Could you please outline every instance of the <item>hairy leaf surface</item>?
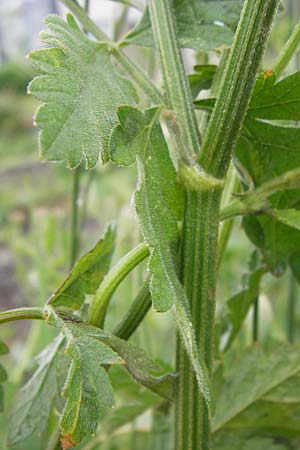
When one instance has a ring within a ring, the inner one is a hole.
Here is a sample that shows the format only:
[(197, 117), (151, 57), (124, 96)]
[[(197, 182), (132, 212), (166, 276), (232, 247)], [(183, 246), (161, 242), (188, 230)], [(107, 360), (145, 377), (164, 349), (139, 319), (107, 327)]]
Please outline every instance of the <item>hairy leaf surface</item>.
[(110, 141), (110, 149), (113, 161), (125, 165), (137, 159), (139, 178), (138, 188), (135, 197), (135, 204), (143, 234), (149, 245), (151, 254), (149, 266), (151, 275), (150, 286), (153, 306), (156, 311), (166, 311), (170, 309), (194, 369), (201, 390), (209, 408), (214, 409), (210, 384), (206, 366), (199, 354), (190, 317), (189, 304), (183, 287), (178, 277), (177, 261), (178, 239), (179, 235), (178, 224), (182, 217), (183, 199), (183, 193), (175, 172), (161, 128), (156, 122), (158, 108), (153, 108), (144, 112), (128, 107), (120, 107), (119, 112), (120, 125), (115, 128)]
[(119, 75), (110, 60), (110, 51), (108, 44), (91, 41), (80, 29), (71, 15), (67, 16), (67, 23), (57, 16), (51, 15), (44, 20), (48, 28), (41, 35), (41, 40), (52, 47), (30, 52), (29, 57), (42, 73), (29, 84), (29, 91), (43, 103), (36, 112), (35, 120), (37, 125), (41, 130), (40, 137), (40, 152), (43, 159), (53, 161), (65, 161), (69, 167), (74, 168), (84, 161), (87, 168), (93, 168), (101, 155), (102, 162), (107, 160), (108, 141), (110, 132), (117, 121), (116, 110), (121, 103), (134, 104), (137, 100), (135, 91), (131, 83)]
[[(234, 30), (238, 22), (241, 10), (242, 1), (236, 0), (206, 0), (202, 1), (196, 0), (175, 0), (174, 4), (175, 10), (177, 30), (179, 38), (179, 43), (182, 48), (190, 48), (195, 50), (204, 52), (211, 51), (224, 46), (231, 46)], [(137, 25), (125, 38), (125, 43), (139, 45), (148, 47), (154, 45), (154, 40), (151, 29), (148, 10), (146, 10), (141, 20)]]
[(48, 303), (55, 307), (67, 307), (76, 310), (81, 307), (85, 299), (86, 295), (90, 295), (94, 294), (107, 272), (110, 266), (111, 260), (115, 245), (116, 231), (114, 226), (109, 226), (105, 232), (103, 238), (101, 238), (93, 249), (81, 257), (76, 263), (68, 276), (50, 298)]
[(70, 357), (70, 362), (65, 383), (62, 394), (65, 400), (65, 404), (62, 414), (60, 424), (63, 445), (67, 448), (78, 444), (86, 437), (96, 432), (97, 427), (105, 409), (114, 406), (114, 398), (112, 386), (106, 369), (113, 364), (122, 364), (134, 378), (147, 387), (157, 393), (171, 400), (173, 393), (173, 375), (168, 375), (158, 378), (151, 374), (150, 370), (158, 370), (157, 366), (147, 357), (143, 351), (122, 340), (95, 327), (76, 321), (76, 318), (61, 318), (51, 307), (47, 307), (47, 319), (48, 323), (60, 329), (66, 340), (66, 355)]
[(45, 348), (37, 358), (39, 366), (37, 370), (21, 390), (16, 400), (14, 409), (11, 416), (8, 440), (10, 446), (15, 445), (25, 440), (35, 432), (42, 433), (46, 428), (53, 403), (61, 388), (57, 375), (57, 366), (61, 356), (61, 350), (63, 346), (63, 340), (62, 336), (58, 336), (55, 341)]

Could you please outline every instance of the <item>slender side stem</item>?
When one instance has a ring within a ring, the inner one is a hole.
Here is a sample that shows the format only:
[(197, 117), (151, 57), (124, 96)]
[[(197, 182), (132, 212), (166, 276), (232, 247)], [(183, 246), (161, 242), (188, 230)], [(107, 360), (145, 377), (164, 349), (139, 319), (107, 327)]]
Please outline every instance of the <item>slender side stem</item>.
[(282, 74), (294, 55), (298, 48), (300, 43), (300, 20), (295, 27), (290, 37), (283, 48), (281, 53), (276, 63), (273, 68), (273, 70), (277, 77), (281, 75)]
[(126, 314), (114, 330), (113, 334), (125, 340), (128, 340), (138, 327), (141, 323), (149, 310), (151, 306), (151, 296), (149, 290), (149, 278), (144, 284), (140, 291), (137, 295), (131, 306)]
[(79, 214), (78, 201), (80, 186), (81, 167), (77, 167), (73, 174), (72, 198), (71, 215), (71, 219), (70, 242), (70, 267), (72, 268), (77, 259), (79, 248), (79, 228), (78, 230), (79, 224), (78, 216)]
[[(119, 47), (112, 47), (112, 52), (117, 60), (140, 88), (150, 97), (155, 104), (163, 104), (163, 98), (160, 92), (148, 77), (145, 72), (128, 57)], [(60, 0), (75, 16), (83, 26), (85, 30), (89, 32), (97, 39), (101, 41), (111, 42), (110, 38), (92, 21), (84, 10), (77, 2), (76, 0)]]
[(257, 297), (254, 303), (253, 308), (253, 314), (252, 333), (252, 339), (253, 343), (254, 343), (258, 342), (259, 324), (259, 297)]
[(106, 311), (113, 294), (119, 285), (130, 272), (142, 261), (149, 256), (149, 246), (144, 242), (132, 250), (119, 261), (108, 273), (99, 287), (91, 304), (89, 314), (89, 321), (92, 325), (103, 328), (105, 319)]
[(23, 307), (1, 312), (0, 315), (0, 324), (2, 324), (13, 321), (24, 320), (28, 319), (33, 320), (44, 320), (44, 313), (43, 308), (39, 307)]

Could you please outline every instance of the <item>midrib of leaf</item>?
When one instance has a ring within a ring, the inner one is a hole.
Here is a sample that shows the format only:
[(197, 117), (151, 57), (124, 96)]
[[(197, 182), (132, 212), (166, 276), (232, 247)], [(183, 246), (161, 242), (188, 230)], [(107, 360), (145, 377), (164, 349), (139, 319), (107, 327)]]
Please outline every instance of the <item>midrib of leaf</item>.
[(247, 403), (241, 408), (236, 410), (230, 417), (225, 420), (227, 421), (220, 421), (216, 426), (212, 426), (212, 432), (215, 433), (225, 426), (228, 423), (235, 417), (247, 409), (252, 404), (261, 399), (275, 388), (277, 387), (283, 382), (287, 381), (298, 373), (299, 373), (299, 367), (298, 367), (286, 377), (284, 377), (275, 383), (270, 386), (269, 386), (267, 390), (259, 394), (251, 401)]

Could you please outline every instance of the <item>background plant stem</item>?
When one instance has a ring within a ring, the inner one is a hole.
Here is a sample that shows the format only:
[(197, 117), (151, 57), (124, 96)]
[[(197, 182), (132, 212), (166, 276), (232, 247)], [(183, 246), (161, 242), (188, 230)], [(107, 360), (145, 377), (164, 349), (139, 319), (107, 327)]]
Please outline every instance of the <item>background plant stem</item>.
[(81, 168), (77, 167), (72, 175), (73, 177), (72, 181), (73, 181), (72, 191), (71, 214), (71, 218), (70, 241), (70, 267), (71, 269), (76, 261), (78, 255), (80, 242), (79, 227), (79, 198), (80, 186)]

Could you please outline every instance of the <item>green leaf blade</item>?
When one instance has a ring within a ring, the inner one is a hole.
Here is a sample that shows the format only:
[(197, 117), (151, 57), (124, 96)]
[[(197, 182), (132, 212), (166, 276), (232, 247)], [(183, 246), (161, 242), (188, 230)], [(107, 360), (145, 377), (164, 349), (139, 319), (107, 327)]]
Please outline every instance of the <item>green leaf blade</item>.
[(87, 168), (95, 167), (100, 155), (103, 162), (107, 162), (108, 143), (110, 132), (117, 120), (116, 109), (122, 103), (135, 104), (137, 100), (136, 93), (131, 83), (120, 76), (116, 71), (110, 60), (110, 50), (108, 44), (91, 41), (78, 27), (72, 16), (68, 16), (68, 24), (57, 16), (51, 15), (44, 19), (48, 29), (41, 34), (41, 40), (55, 48), (38, 50), (30, 53), (29, 57), (43, 74), (34, 79), (29, 86), (29, 92), (43, 102), (37, 111), (35, 118), (37, 126), (41, 129), (40, 138), (40, 150), (42, 158), (51, 161), (65, 161), (69, 167), (74, 168), (84, 161)]

